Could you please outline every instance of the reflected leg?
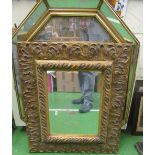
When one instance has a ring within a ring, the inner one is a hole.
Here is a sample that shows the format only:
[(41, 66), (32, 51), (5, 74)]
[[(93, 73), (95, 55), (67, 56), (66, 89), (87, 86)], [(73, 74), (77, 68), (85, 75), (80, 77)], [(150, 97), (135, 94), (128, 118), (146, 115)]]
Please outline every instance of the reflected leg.
[(83, 97), (84, 91), (84, 87), (83, 89), (84, 85), (84, 77), (83, 72), (79, 71), (78, 73), (78, 77), (80, 88), (82, 95)]
[(84, 101), (79, 110), (79, 112), (83, 113), (88, 112), (89, 112), (92, 107), (93, 103), (93, 94), (95, 85), (95, 81), (96, 73), (94, 72), (80, 72), (80, 80), (79, 78), (80, 86), (82, 91), (81, 91), (83, 95), (84, 99)]
[(84, 79), (83, 72), (78, 71), (80, 72), (78, 72), (78, 77), (80, 88), (82, 94), (81, 98), (73, 100), (72, 103), (75, 104), (82, 104), (84, 100), (84, 95), (83, 97), (84, 92), (84, 88), (83, 90), (84, 84)]

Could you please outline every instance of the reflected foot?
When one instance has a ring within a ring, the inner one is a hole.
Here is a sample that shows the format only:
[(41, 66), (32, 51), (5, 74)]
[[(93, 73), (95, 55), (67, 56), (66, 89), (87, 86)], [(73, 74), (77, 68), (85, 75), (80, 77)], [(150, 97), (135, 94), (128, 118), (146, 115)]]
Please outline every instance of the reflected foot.
[(92, 109), (93, 105), (91, 103), (85, 102), (83, 103), (85, 104), (82, 104), (79, 110), (80, 113), (86, 113), (90, 111)]
[(72, 99), (72, 104), (83, 104), (84, 99), (83, 98), (82, 96), (81, 98), (73, 100)]

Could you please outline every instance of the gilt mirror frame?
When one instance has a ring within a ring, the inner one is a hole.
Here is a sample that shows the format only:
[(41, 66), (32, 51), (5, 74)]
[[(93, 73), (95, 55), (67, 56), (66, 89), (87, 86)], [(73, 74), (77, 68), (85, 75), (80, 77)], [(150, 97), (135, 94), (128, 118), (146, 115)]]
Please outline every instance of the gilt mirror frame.
[[(129, 71), (130, 76), (128, 82), (128, 94), (126, 97), (126, 103), (124, 111), (124, 114), (122, 122), (122, 126), (126, 126), (128, 119), (133, 91), (135, 81), (136, 69), (140, 44), (140, 43), (133, 33), (132, 32), (124, 22), (117, 14), (109, 3), (108, 0), (99, 0), (95, 2), (95, 7), (93, 3), (93, 7), (88, 7), (95, 1), (82, 1), (76, 5), (76, 0), (72, 3), (74, 7), (67, 7), (65, 1), (64, 2), (64, 6), (63, 3), (59, 2), (59, 4), (55, 1), (45, 0), (41, 0), (36, 3), (36, 4), (25, 18), (18, 27), (14, 34), (13, 35), (13, 43), (15, 44), (20, 41), (32, 41), (35, 37), (38, 32), (42, 29), (50, 17), (61, 16), (88, 16), (95, 17), (105, 29), (113, 38), (116, 42), (121, 43), (134, 43), (134, 47), (131, 58), (130, 71)], [(37, 12), (39, 12), (39, 15), (26, 33), (26, 35), (22, 33), (22, 37), (18, 38), (18, 33), (22, 30), (24, 26), (36, 13)], [(25, 112), (22, 107), (24, 106), (24, 101), (18, 99), (18, 103), (19, 109), (23, 109), (20, 116), (25, 123)], [(130, 39), (122, 34), (124, 30), (130, 37)], [(17, 92), (17, 98), (21, 97), (17, 89), (16, 94)], [(16, 79), (16, 74), (13, 70), (14, 78), (15, 81)], [(86, 4), (84, 5), (80, 5), (80, 3)], [(50, 4), (49, 3), (49, 2), (55, 2)], [(116, 24), (118, 26), (113, 26)], [(13, 68), (15, 67), (13, 63)], [(41, 8), (41, 11), (37, 11), (40, 10)], [(90, 5), (87, 4), (89, 3)]]
[[(115, 153), (118, 151), (121, 128), (121, 122), (123, 118), (123, 114), (127, 92), (127, 86), (129, 74), (130, 60), (133, 49), (133, 44), (129, 43), (113, 43), (91, 42), (83, 42), (19, 42), (17, 46), (18, 48), (18, 53), (20, 72), (21, 84), (24, 104), (25, 112), (25, 118), (27, 126), (27, 130), (29, 141), (29, 148), (31, 152), (63, 152), (67, 153), (71, 152), (86, 153)], [(104, 83), (101, 91), (102, 95), (100, 102), (99, 127), (99, 131), (97, 135), (92, 136), (84, 135), (50, 135), (49, 128), (48, 104), (46, 71), (49, 69), (66, 70), (68, 71), (73, 70), (90, 70), (101, 71), (103, 75), (102, 82)]]

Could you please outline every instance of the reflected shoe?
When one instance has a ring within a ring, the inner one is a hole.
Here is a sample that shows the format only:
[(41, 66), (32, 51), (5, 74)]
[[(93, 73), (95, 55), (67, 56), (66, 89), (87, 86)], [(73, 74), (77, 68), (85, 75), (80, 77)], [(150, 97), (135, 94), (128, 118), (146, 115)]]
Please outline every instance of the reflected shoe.
[(86, 113), (90, 111), (92, 109), (93, 105), (90, 103), (85, 103), (83, 104), (82, 104), (79, 110), (79, 113)]
[(81, 97), (81, 98), (73, 100), (72, 99), (72, 104), (83, 104), (84, 99)]

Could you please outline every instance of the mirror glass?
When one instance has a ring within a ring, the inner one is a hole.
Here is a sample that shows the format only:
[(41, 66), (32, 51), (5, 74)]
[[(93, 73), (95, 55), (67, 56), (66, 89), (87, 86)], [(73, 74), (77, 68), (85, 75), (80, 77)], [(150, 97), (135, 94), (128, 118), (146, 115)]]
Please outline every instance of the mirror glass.
[(51, 18), (47, 23), (43, 29), (38, 33), (34, 39), (34, 41), (44, 41), (48, 40), (55, 41), (109, 41), (107, 42), (111, 41), (114, 42), (112, 38), (109, 34), (97, 20), (95, 17), (51, 17)]
[(60, 71), (48, 70), (47, 73), (48, 96), (49, 117), (50, 131), (51, 135), (64, 134), (88, 135), (97, 135), (99, 128), (99, 109), (101, 97), (102, 78), (103, 74), (97, 71)]
[(112, 12), (114, 11), (111, 11), (110, 7), (107, 7), (109, 6), (105, 3), (103, 3), (100, 8), (100, 10), (104, 16), (106, 16), (107, 19), (114, 27), (124, 39), (131, 42), (135, 42), (134, 38), (132, 36), (126, 29), (123, 25), (118, 19), (118, 17)]
[(47, 0), (50, 6), (50, 7), (54, 8), (52, 7), (61, 8), (78, 8), (76, 9), (82, 8), (86, 9), (87, 8), (97, 8), (98, 5), (100, 0)]
[(26, 37), (27, 34), (30, 30), (36, 23), (41, 17), (45, 12), (47, 9), (46, 4), (45, 6), (44, 2), (40, 2), (40, 4), (36, 8), (32, 14), (27, 18), (23, 25), (18, 32), (13, 38), (13, 41), (17, 42), (18, 41), (24, 41)]

